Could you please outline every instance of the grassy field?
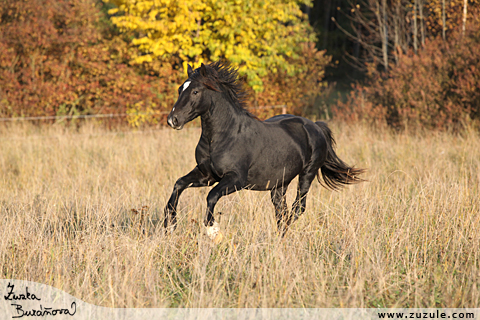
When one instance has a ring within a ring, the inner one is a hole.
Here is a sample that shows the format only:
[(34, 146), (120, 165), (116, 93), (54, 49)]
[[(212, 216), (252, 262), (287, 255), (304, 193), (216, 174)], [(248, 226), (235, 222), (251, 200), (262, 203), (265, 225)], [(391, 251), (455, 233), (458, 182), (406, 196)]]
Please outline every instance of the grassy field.
[[(0, 277), (35, 281), (54, 286), (90, 303), (114, 307), (479, 307), (480, 300), (480, 136), (471, 130), (458, 135), (443, 133), (392, 134), (386, 131), (373, 132), (366, 127), (331, 124), (337, 140), (337, 154), (348, 163), (369, 169), (366, 177), (370, 181), (335, 192), (328, 191), (315, 182), (308, 196), (307, 211), (293, 226), (283, 240), (277, 235), (273, 209), (268, 192), (242, 191), (221, 199), (216, 208), (223, 213), (220, 223), (224, 236), (224, 241), (215, 247), (207, 237), (202, 224), (208, 188), (189, 189), (182, 196), (179, 206), (179, 225), (174, 234), (164, 235), (161, 224), (164, 206), (176, 179), (194, 167), (194, 149), (201, 131), (197, 128), (187, 128), (179, 132), (169, 129), (140, 131), (114, 132), (86, 125), (77, 130), (54, 126), (40, 128), (18, 125), (0, 127)], [(296, 186), (294, 181), (288, 194), (288, 203), (292, 203)]]

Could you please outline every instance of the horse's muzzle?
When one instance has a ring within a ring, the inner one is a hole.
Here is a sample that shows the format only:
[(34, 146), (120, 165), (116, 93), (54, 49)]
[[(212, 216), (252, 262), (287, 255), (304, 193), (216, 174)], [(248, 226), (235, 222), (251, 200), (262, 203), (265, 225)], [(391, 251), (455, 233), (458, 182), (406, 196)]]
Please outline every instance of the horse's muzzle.
[(167, 119), (167, 122), (173, 129), (180, 130), (183, 128), (183, 124), (181, 125), (178, 124), (178, 120), (176, 116), (169, 115)]

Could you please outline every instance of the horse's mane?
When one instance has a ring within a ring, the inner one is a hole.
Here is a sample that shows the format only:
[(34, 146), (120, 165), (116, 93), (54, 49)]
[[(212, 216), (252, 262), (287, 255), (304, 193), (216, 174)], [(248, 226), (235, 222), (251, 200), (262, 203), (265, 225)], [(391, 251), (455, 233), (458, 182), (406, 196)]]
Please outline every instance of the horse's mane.
[(205, 65), (206, 74), (202, 75), (200, 71), (201, 68), (197, 68), (190, 77), (193, 80), (199, 81), (208, 88), (217, 91), (226, 91), (235, 106), (254, 118), (257, 118), (246, 110), (248, 93), (244, 85), (244, 81), (239, 77), (238, 70), (229, 63), (224, 61), (218, 61)]

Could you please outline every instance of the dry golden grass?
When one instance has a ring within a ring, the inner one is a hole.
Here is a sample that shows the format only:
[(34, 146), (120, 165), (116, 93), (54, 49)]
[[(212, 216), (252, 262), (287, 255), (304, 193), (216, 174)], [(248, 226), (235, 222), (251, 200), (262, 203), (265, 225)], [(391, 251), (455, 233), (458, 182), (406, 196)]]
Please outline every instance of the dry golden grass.
[[(139, 132), (112, 132), (86, 125), (77, 130), (58, 127), (39, 128), (18, 125), (0, 128), (0, 277), (30, 280), (55, 286), (87, 302), (105, 306), (132, 307), (475, 307), (480, 304), (480, 195), (480, 139), (477, 133), (468, 131), (456, 136), (448, 133), (392, 134), (385, 131), (375, 132), (363, 126), (331, 125), (337, 140), (337, 154), (348, 163), (369, 168), (368, 182), (335, 192), (322, 189), (316, 181), (308, 196), (307, 211), (282, 240), (276, 233), (273, 209), (268, 192), (243, 191), (221, 199), (216, 208), (223, 213), (221, 223), (224, 241), (215, 247), (206, 236), (202, 225), (207, 188), (186, 190), (179, 203), (179, 226), (173, 234), (165, 236), (161, 224), (163, 209), (175, 180), (194, 167), (194, 150), (200, 131), (196, 128), (189, 128), (179, 132), (167, 129)], [(294, 181), (288, 194), (289, 204), (293, 201), (296, 185)]]

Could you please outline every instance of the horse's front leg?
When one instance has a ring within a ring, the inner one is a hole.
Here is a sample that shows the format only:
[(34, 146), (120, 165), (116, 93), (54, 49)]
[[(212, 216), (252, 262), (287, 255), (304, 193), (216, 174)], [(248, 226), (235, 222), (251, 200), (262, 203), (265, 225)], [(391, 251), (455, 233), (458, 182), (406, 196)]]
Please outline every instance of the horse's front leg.
[(164, 222), (164, 227), (166, 228), (170, 225), (171, 230), (175, 230), (177, 221), (176, 218), (176, 210), (178, 203), (179, 198), (182, 192), (186, 189), (190, 187), (200, 187), (207, 186), (213, 183), (214, 179), (210, 177), (206, 176), (201, 172), (197, 165), (191, 172), (184, 176), (178, 179), (175, 184), (171, 195), (164, 210), (165, 217)]
[(215, 220), (213, 215), (215, 206), (221, 197), (232, 193), (244, 188), (246, 183), (246, 178), (242, 177), (242, 176), (235, 172), (227, 172), (219, 182), (209, 193), (207, 197), (207, 209), (205, 218), (204, 223), (207, 229), (207, 234), (215, 243), (219, 243), (223, 237), (219, 229), (219, 224)]

